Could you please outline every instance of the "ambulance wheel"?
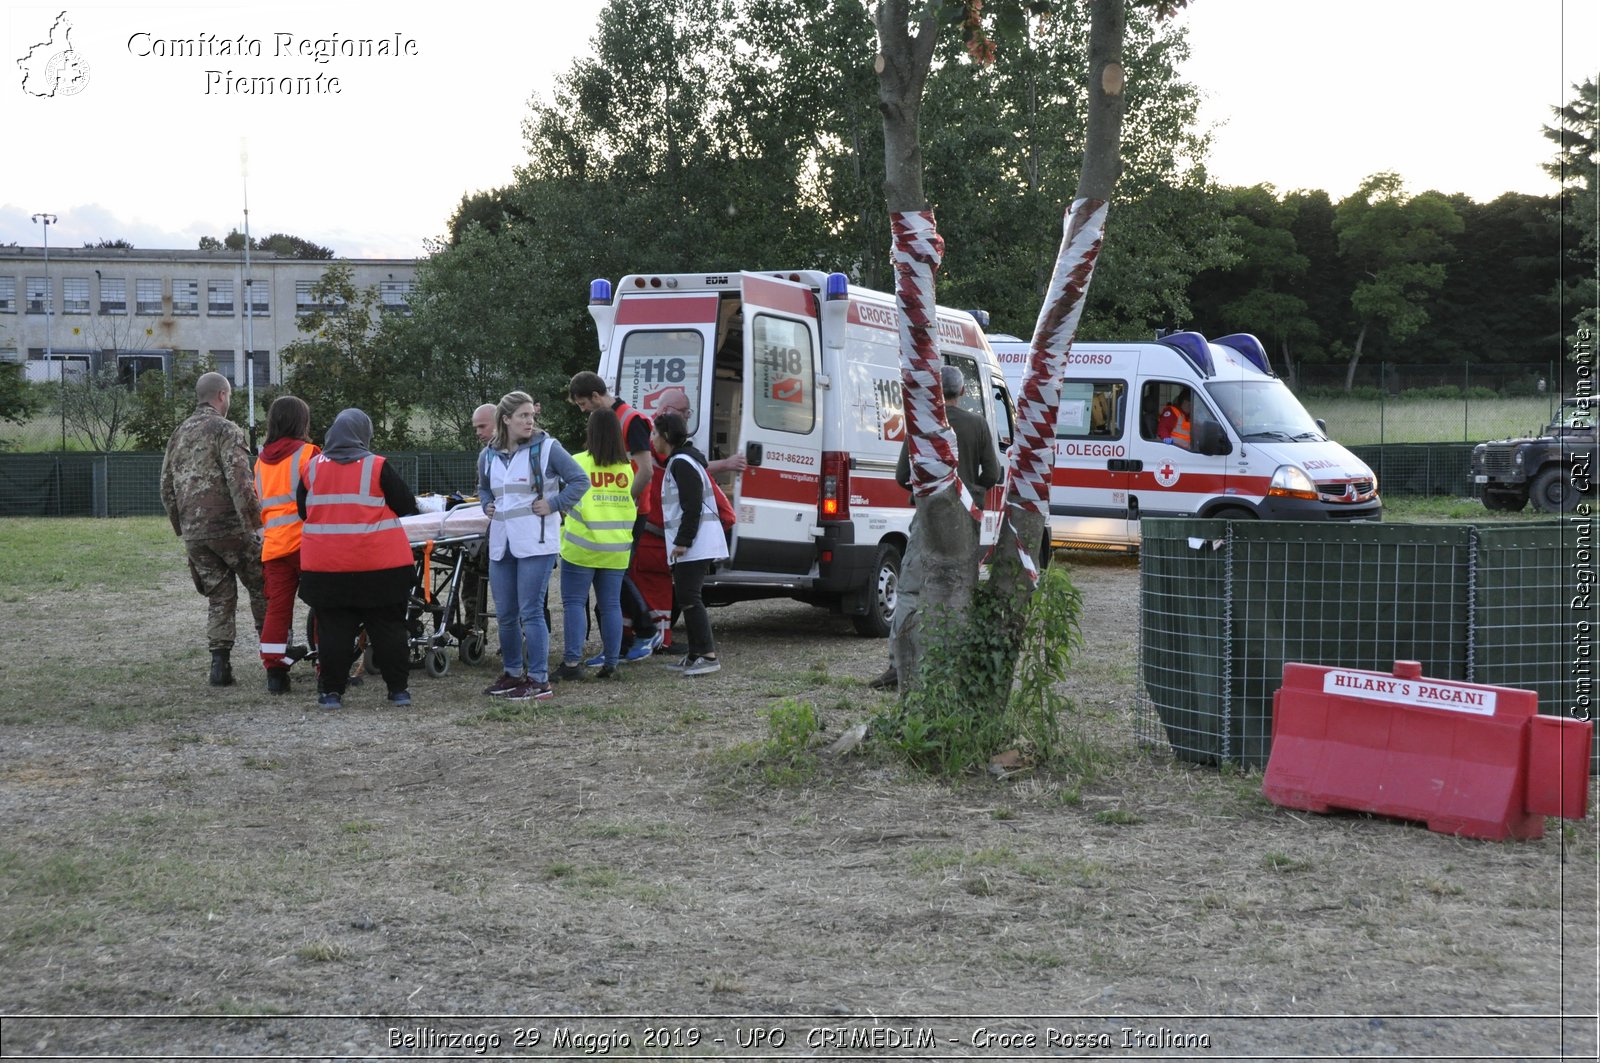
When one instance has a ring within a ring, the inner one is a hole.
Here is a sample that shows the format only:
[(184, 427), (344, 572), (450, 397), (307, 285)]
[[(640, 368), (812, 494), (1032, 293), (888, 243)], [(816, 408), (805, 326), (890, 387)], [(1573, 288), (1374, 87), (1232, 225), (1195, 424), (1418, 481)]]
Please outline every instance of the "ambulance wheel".
[(425, 669), (428, 675), (436, 678), (445, 676), (449, 669), (449, 659), (444, 649), (435, 649), (428, 653), (425, 659)]
[(851, 617), (856, 633), (865, 637), (883, 638), (889, 635), (896, 602), (901, 568), (901, 553), (893, 544), (885, 543), (879, 546), (873, 566), (874, 577), (868, 595), (866, 613)]
[(1252, 521), (1258, 519), (1254, 512), (1246, 508), (1235, 506), (1228, 506), (1220, 509), (1211, 514), (1212, 519), (1217, 519), (1231, 521)]
[(484, 656), (486, 648), (486, 638), (483, 633), (475, 632), (468, 635), (460, 644), (459, 657), (462, 662), (469, 665), (475, 665), (481, 662)]
[(1534, 507), (1538, 512), (1559, 514), (1569, 512), (1574, 508), (1580, 494), (1569, 477), (1565, 468), (1558, 465), (1546, 469), (1537, 476), (1530, 487), (1530, 496)]

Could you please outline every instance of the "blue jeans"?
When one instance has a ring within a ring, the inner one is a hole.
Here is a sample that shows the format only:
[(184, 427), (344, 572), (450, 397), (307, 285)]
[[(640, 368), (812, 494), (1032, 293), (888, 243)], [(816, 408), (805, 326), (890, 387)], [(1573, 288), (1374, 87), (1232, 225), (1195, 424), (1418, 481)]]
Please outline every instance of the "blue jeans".
[(591, 568), (562, 559), (560, 580), (564, 625), (563, 662), (577, 665), (583, 658), (583, 648), (585, 639), (587, 602), (591, 583), (594, 588), (605, 662), (614, 667), (619, 663), (622, 625), (620, 595), (625, 569)]
[[(509, 551), (502, 560), (489, 562), (489, 578), (495, 605), (504, 670), (514, 676), (526, 674), (532, 679), (542, 682), (548, 680), (549, 633), (543, 614), (546, 589), (556, 560), (556, 554), (545, 554), (524, 558), (515, 557)], [(524, 642), (527, 655), (524, 659)]]

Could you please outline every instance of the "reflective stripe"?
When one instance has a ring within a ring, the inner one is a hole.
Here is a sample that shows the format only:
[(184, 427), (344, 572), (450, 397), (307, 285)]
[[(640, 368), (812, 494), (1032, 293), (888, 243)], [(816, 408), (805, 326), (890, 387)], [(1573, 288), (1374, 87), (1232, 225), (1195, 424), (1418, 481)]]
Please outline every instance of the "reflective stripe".
[[(261, 499), (263, 525), (262, 560), (266, 561), (294, 554), (301, 547), (300, 518), (297, 507), (297, 496), (302, 480), (302, 470), (319, 451), (312, 443), (301, 443), (285, 461), (268, 465), (258, 461), (255, 467), (256, 490)], [(269, 486), (278, 493), (269, 493)]]
[(632, 548), (632, 543), (627, 541), (621, 542), (597, 542), (573, 533), (569, 531), (565, 536), (565, 542), (579, 547), (598, 552), (618, 552), (625, 553)]
[(261, 643), (259, 648), (262, 655), (274, 653), (282, 654), (287, 652), (287, 644), (273, 644)]
[(301, 522), (297, 513), (287, 513), (264, 521), (263, 527), (266, 529), (289, 526)]
[[(587, 528), (596, 531), (602, 531), (609, 530), (616, 531), (620, 530), (630, 532), (630, 537), (635, 521), (594, 521), (592, 522), (584, 522)], [(575, 509), (571, 515), (579, 513)]]
[(369, 493), (362, 493), (358, 494), (325, 494), (308, 496), (307, 504), (308, 510), (314, 506), (321, 506), (345, 504), (363, 505), (372, 503), (374, 497)]
[(385, 530), (402, 528), (401, 523), (396, 517), (367, 524), (341, 524), (307, 523), (303, 530), (303, 535), (331, 534), (342, 535), (356, 535)]

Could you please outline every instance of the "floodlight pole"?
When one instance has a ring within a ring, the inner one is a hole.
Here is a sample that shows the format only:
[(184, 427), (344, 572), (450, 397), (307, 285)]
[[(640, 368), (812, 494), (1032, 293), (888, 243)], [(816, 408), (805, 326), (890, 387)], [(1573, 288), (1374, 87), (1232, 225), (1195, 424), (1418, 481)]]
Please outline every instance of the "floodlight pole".
[[(39, 212), (31, 216), (32, 222), (41, 224), (43, 235), (43, 249), (46, 286), (45, 299), (46, 330), (47, 335), (45, 356), (47, 367), (53, 359), (53, 287), (49, 271), (48, 242), (48, 227), (58, 221), (58, 216), (51, 213)], [(57, 366), (60, 384), (61, 412), (61, 448), (64, 453), (66, 449), (66, 386), (64, 366)]]
[(241, 175), (243, 194), (244, 232), (244, 301), (246, 350), (245, 354), (248, 436), (251, 454), (256, 452), (256, 429), (253, 360), (253, 282), (250, 257), (251, 245), (248, 204), (247, 169), (247, 148), (245, 142), (241, 140)]

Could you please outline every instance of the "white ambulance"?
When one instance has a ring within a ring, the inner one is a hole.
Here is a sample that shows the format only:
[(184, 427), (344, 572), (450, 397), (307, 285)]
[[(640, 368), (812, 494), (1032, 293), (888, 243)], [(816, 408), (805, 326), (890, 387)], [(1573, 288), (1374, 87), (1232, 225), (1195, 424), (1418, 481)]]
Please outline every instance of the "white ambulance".
[[(633, 275), (592, 282), (589, 309), (598, 329), (599, 371), (613, 394), (649, 415), (667, 389), (687, 390), (693, 415), (689, 428), (695, 444), (711, 460), (742, 452), (748, 464), (743, 473), (721, 478), (737, 514), (730, 559), (708, 577), (704, 595), (709, 605), (765, 597), (793, 597), (851, 617), (860, 634), (886, 636), (913, 509), (909, 494), (893, 481), (904, 430), (897, 307), (892, 296), (849, 285), (845, 275), (808, 271)], [(960, 368), (969, 383), (960, 404), (986, 419), (1003, 455), (1013, 432), (1004, 380), (982, 330), (971, 314), (939, 307), (937, 337), (944, 363)], [(992, 544), (998, 531), (1001, 493), (997, 486), (984, 498), (983, 541)]]
[[(1138, 547), (1142, 517), (1188, 517), (1295, 520), (1381, 520), (1377, 478), (1366, 464), (1329, 437), (1271, 370), (1265, 350), (1256, 337), (1237, 333), (1211, 342), (1196, 332), (1179, 332), (1148, 342), (1077, 342), (1070, 348), (1057, 424), (1050, 504), (1051, 539), (1056, 546), (1120, 550)], [(989, 337), (1014, 395), (1019, 394), (1029, 355), (1028, 342), (997, 333)], [(1163, 440), (1163, 411), (1185, 395), (1192, 401), (1186, 442)]]

